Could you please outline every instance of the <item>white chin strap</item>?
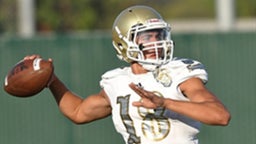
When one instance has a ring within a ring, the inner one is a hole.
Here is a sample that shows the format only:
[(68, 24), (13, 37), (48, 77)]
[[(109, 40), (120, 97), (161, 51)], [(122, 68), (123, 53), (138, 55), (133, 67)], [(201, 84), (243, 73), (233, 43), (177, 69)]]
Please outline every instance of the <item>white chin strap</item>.
[(139, 62), (140, 66), (141, 64), (143, 68), (149, 71), (153, 71), (157, 69), (155, 68), (159, 67), (157, 65), (147, 64)]

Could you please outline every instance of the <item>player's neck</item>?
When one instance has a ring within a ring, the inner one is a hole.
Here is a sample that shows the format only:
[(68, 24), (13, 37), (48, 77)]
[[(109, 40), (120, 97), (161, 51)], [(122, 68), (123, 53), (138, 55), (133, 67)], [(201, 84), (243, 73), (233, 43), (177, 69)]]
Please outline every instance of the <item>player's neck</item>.
[(139, 64), (137, 63), (132, 63), (131, 66), (132, 72), (135, 74), (141, 74), (149, 72)]

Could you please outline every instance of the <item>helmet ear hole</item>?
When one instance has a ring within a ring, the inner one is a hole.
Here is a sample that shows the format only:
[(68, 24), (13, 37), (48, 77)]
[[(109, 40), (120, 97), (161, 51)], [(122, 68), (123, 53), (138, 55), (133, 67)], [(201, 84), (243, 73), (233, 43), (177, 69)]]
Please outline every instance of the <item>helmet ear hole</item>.
[(121, 43), (117, 43), (118, 47), (122, 47), (122, 44)]

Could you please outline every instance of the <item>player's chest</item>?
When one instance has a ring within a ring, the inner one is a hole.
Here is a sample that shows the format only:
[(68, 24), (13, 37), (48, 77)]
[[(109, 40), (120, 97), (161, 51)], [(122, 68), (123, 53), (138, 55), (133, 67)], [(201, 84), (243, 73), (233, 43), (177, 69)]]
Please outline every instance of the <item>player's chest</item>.
[(138, 85), (144, 89), (148, 91), (154, 92), (157, 96), (162, 97), (176, 99), (176, 97), (180, 94), (178, 90), (177, 85), (173, 84), (169, 86), (165, 86), (161, 83), (157, 81), (153, 75), (149, 74), (145, 75), (137, 76), (131, 76), (123, 77), (119, 79), (117, 79), (115, 84), (113, 84), (112, 89), (113, 94), (112, 97), (115, 102), (113, 103), (120, 103), (120, 101), (124, 103), (130, 104), (134, 101), (139, 101), (141, 98), (137, 93), (132, 90), (129, 86), (130, 83), (134, 83), (134, 84)]
[(157, 96), (167, 98), (177, 99), (178, 98), (180, 94), (178, 90), (177, 91), (177, 86), (173, 85), (167, 87), (156, 81), (154, 77), (150, 75), (145, 75), (147, 76), (133, 77), (126, 77), (118, 80), (114, 87), (112, 88), (113, 92), (111, 98), (112, 104), (113, 109), (116, 109), (116, 113), (118, 110), (118, 114), (120, 114), (124, 116), (128, 114), (132, 115), (135, 117), (139, 117), (143, 118), (147, 115), (151, 113), (155, 113), (157, 115), (162, 115), (157, 113), (162, 111), (150, 110), (134, 107), (132, 103), (136, 101), (140, 101), (141, 97), (129, 87), (129, 84), (132, 83), (139, 85), (144, 89), (148, 91), (154, 92)]

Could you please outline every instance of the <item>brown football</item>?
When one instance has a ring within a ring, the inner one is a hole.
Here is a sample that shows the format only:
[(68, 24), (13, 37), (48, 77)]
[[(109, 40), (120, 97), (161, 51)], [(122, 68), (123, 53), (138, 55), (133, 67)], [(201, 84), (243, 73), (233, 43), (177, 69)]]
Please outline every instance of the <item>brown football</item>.
[(49, 81), (53, 72), (53, 67), (52, 62), (47, 61), (40, 58), (37, 58), (33, 60), (32, 59), (26, 60), (22, 60), (15, 65), (8, 73), (5, 78), (4, 86), (4, 90), (8, 93), (14, 96), (21, 97), (28, 97), (33, 96), (40, 92), (45, 88)]

